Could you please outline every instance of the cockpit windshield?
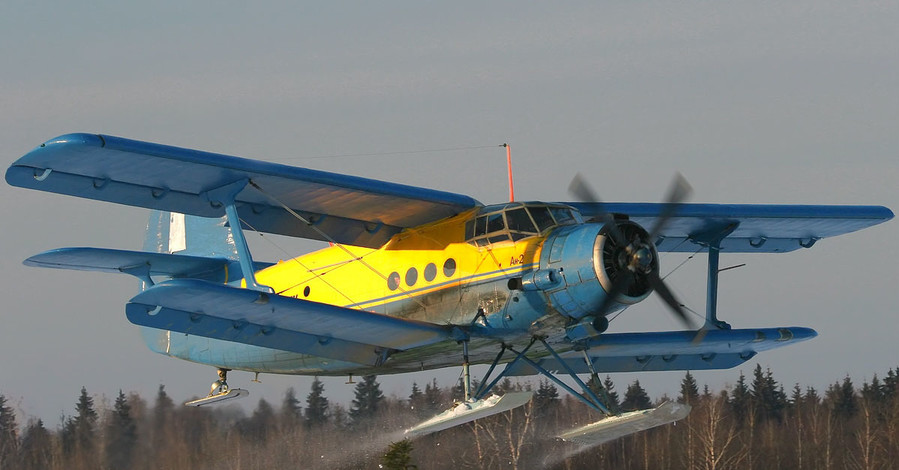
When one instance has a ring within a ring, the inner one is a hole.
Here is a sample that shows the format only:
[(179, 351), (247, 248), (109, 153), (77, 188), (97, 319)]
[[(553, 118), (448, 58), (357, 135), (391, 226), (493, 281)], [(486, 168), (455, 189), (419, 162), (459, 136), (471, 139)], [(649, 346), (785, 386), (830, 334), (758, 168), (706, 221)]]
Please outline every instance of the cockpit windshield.
[(515, 241), (528, 237), (538, 235), (553, 227), (560, 225), (578, 224), (578, 214), (569, 207), (565, 206), (534, 203), (511, 203), (505, 205), (484, 207), (479, 215), (466, 223), (466, 238), (469, 243), (478, 246), (483, 246), (504, 241)]

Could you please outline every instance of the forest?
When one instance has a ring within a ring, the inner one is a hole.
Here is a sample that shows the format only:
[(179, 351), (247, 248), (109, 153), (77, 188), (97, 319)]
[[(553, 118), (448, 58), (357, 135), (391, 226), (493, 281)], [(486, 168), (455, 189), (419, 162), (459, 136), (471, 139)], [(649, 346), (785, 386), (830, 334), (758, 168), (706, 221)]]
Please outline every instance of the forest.
[[(402, 429), (437, 414), (462, 397), (462, 384), (441, 389), (435, 380), (422, 386), (414, 382), (407, 397), (384, 396), (376, 376), (361, 377), (355, 387), (355, 396), (349, 408), (329, 401), (322, 383), (316, 378), (305, 395), (289, 388), (277, 405), (261, 399), (250, 414), (235, 406), (194, 408), (177, 405), (161, 385), (150, 399), (119, 391), (113, 405), (101, 407), (84, 387), (75, 400), (75, 412), (52, 427), (36, 418), (21, 424), (6, 397), (0, 395), (0, 470), (23, 469), (339, 469), (445, 469), (468, 468), (501, 469), (772, 469), (895, 469), (899, 456), (899, 367), (856, 386), (848, 376), (823, 389), (778, 383), (771, 371), (757, 365), (749, 378), (740, 372), (732, 387), (717, 392), (699, 384), (689, 372), (684, 375), (678, 396), (650, 398), (638, 380), (620, 390), (609, 376), (592, 387), (603, 390), (612, 408), (622, 411), (642, 409), (671, 399), (690, 404), (694, 411), (684, 420), (586, 449), (553, 438), (556, 433), (595, 421), (599, 417), (574, 397), (560, 392), (551, 382), (539, 381), (532, 400), (523, 407), (414, 440), (404, 440)], [(508, 379), (497, 386), (501, 391), (529, 389)]]

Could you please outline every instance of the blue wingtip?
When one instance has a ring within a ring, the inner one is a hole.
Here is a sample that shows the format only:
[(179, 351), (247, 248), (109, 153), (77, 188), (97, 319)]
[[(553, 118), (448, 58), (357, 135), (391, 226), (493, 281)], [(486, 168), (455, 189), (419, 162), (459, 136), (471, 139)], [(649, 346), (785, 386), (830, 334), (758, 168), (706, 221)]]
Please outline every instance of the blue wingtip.
[(105, 146), (105, 141), (102, 135), (86, 133), (68, 133), (48, 140), (40, 145), (38, 148), (52, 147), (52, 146), (60, 144), (75, 144), (80, 145), (101, 147)]

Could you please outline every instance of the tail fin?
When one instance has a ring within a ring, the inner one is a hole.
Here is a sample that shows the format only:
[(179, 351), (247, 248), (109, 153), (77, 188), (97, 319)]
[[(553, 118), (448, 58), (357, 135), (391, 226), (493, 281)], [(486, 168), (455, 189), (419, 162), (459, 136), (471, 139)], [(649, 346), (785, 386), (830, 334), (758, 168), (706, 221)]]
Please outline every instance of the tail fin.
[[(144, 251), (163, 253), (177, 253), (187, 255), (208, 257), (217, 256), (236, 260), (238, 256), (232, 233), (224, 216), (220, 218), (208, 218), (161, 211), (152, 211), (149, 217), (143, 248)], [(171, 332), (152, 328), (140, 327), (142, 335), (148, 347), (155, 352), (168, 355), (171, 353)], [(144, 283), (142, 290), (149, 288)]]
[(159, 211), (153, 211), (149, 218), (143, 249), (147, 251), (163, 253), (178, 253), (188, 255), (211, 257), (216, 256), (237, 259), (238, 255), (231, 230), (227, 224), (224, 216), (220, 218), (207, 218), (176, 213)]

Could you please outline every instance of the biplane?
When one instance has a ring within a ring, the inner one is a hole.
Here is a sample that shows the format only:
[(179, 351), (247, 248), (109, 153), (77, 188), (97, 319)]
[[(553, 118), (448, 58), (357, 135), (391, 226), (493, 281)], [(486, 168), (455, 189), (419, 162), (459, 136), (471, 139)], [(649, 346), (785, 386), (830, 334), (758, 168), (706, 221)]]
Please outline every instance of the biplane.
[[(717, 317), (717, 296), (720, 253), (784, 253), (813, 246), (823, 239), (871, 227), (894, 217), (888, 207), (685, 203), (690, 187), (679, 177), (662, 203), (603, 203), (580, 177), (571, 184), (575, 202), (508, 202), (488, 206), (464, 195), (103, 135), (70, 133), (47, 141), (10, 165), (5, 180), (15, 186), (152, 209), (144, 251), (78, 247), (47, 251), (24, 260), (31, 266), (130, 274), (143, 281), (142, 288), (124, 307), (128, 320), (139, 326), (151, 351), (217, 368), (219, 377), (208, 396), (189, 404), (202, 405), (245, 395), (247, 391), (228, 387), (227, 371), (325, 376), (387, 374), (462, 366), (466, 399), (446, 412), (406, 431), (411, 436), (434, 432), (525, 404), (531, 393), (490, 394), (504, 377), (541, 374), (585, 403), (603, 419), (559, 437), (588, 445), (685, 417), (690, 407), (675, 403), (623, 414), (609, 408), (602, 391), (581, 378), (611, 372), (723, 369), (740, 365), (760, 352), (814, 338), (815, 330), (799, 327), (735, 329)], [(703, 322), (696, 326), (660, 275), (660, 252), (707, 253), (707, 304)], [(685, 327), (682, 331), (607, 333), (610, 317), (656, 292)], [(330, 242), (324, 249), (273, 263), (253, 260), (244, 232), (254, 231)], [(478, 386), (470, 379), (471, 364), (490, 364)]]

